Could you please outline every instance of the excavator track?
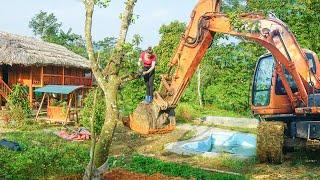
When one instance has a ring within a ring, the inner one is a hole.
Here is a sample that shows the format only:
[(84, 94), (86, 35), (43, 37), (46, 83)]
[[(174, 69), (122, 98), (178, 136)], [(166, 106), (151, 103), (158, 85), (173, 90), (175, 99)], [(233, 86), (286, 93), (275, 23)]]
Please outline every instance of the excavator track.
[(265, 121), (259, 123), (258, 129), (257, 142), (257, 157), (259, 158), (260, 162), (277, 163), (282, 163), (283, 161), (283, 153), (284, 139), (284, 135), (285, 123), (281, 122)]

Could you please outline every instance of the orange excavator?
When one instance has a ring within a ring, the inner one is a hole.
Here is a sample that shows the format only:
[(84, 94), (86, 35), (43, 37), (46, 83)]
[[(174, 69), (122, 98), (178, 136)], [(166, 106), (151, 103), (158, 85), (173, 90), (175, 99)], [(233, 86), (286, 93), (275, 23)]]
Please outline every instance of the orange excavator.
[(315, 148), (320, 147), (320, 69), (318, 58), (314, 52), (300, 47), (295, 37), (289, 29), (287, 25), (273, 15), (266, 17), (261, 14), (250, 13), (239, 15), (239, 20), (242, 24), (242, 30), (235, 28), (227, 15), (220, 12), (220, 0), (200, 0), (191, 14), (191, 20), (169, 65), (168, 73), (161, 75), (161, 83), (160, 90), (154, 93), (154, 102), (150, 105), (140, 104), (130, 117), (130, 127), (141, 134), (162, 133), (175, 129), (175, 117), (174, 110), (203, 57), (214, 39), (216, 33), (220, 33), (242, 37), (255, 42), (266, 48), (270, 52), (260, 57), (257, 63), (252, 84), (251, 109), (254, 115), (260, 119), (257, 138), (257, 155), (261, 161), (282, 162), (284, 146), (292, 147), (298, 144), (303, 144)]

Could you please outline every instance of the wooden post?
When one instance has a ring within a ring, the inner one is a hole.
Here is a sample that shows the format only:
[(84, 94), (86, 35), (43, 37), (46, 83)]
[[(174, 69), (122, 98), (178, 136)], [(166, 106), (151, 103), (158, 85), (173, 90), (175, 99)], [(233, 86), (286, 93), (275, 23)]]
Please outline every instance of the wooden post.
[(41, 66), (41, 70), (40, 75), (41, 81), (40, 79), (41, 83), (40, 82), (42, 88), (44, 85), (44, 68), (45, 67)]
[(78, 120), (78, 108), (77, 110), (78, 102), (78, 97), (76, 92), (74, 93), (75, 95), (75, 112), (76, 118), (76, 122), (79, 123)]
[(90, 69), (91, 73), (91, 78), (90, 83), (90, 87), (92, 87), (93, 79), (93, 73)]
[(69, 101), (67, 109), (67, 114), (65, 120), (66, 124), (67, 123), (68, 117), (70, 113), (71, 106), (72, 100), (72, 95), (74, 94), (69, 95), (69, 98), (70, 96)]
[(21, 80), (21, 66), (18, 67), (19, 71), (19, 80)]
[[(83, 107), (83, 101), (85, 92), (83, 91), (85, 91), (85, 87), (81, 88), (81, 94), (82, 92), (81, 96), (82, 95), (80, 103), (80, 107)], [(86, 88), (86, 90), (87, 90), (87, 89)]]
[(62, 85), (66, 84), (65, 83), (65, 67), (63, 65), (62, 74)]
[(32, 67), (30, 67), (30, 75), (29, 80), (30, 78), (29, 89), (29, 98), (30, 106), (33, 107), (33, 84), (32, 86), (33, 82), (32, 83), (33, 76)]
[(48, 104), (47, 102), (47, 109), (50, 105), (50, 96), (48, 94), (47, 96), (48, 102), (47, 100)]
[(39, 108), (36, 115), (36, 119), (35, 120), (37, 121), (39, 115), (42, 107), (45, 99), (46, 93), (44, 93), (44, 94), (41, 101)]

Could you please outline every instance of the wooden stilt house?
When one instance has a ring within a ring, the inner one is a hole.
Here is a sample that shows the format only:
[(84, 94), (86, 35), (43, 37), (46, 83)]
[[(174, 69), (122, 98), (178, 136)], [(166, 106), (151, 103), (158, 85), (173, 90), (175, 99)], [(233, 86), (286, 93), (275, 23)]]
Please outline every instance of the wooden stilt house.
[(11, 91), (11, 89), (15, 84), (19, 83), (28, 87), (29, 89), (29, 97), (30, 102), (34, 102), (34, 89), (48, 85), (68, 85), (83, 86), (84, 90), (91, 87), (93, 78), (89, 63), (87, 59), (76, 54), (70, 51), (66, 48), (62, 46), (46, 42), (33, 38), (16, 35), (0, 31), (0, 90), (1, 100), (6, 99)]

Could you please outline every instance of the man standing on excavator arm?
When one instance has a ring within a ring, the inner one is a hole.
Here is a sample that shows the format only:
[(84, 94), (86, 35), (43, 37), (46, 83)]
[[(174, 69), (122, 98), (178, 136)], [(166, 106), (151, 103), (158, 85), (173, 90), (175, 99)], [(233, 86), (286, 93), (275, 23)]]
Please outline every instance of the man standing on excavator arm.
[(143, 75), (146, 86), (146, 94), (145, 101), (143, 101), (147, 104), (151, 103), (153, 98), (154, 87), (153, 84), (154, 84), (155, 68), (157, 58), (155, 54), (153, 52), (152, 47), (148, 47), (148, 49), (140, 54), (139, 63), (139, 65), (143, 64)]

